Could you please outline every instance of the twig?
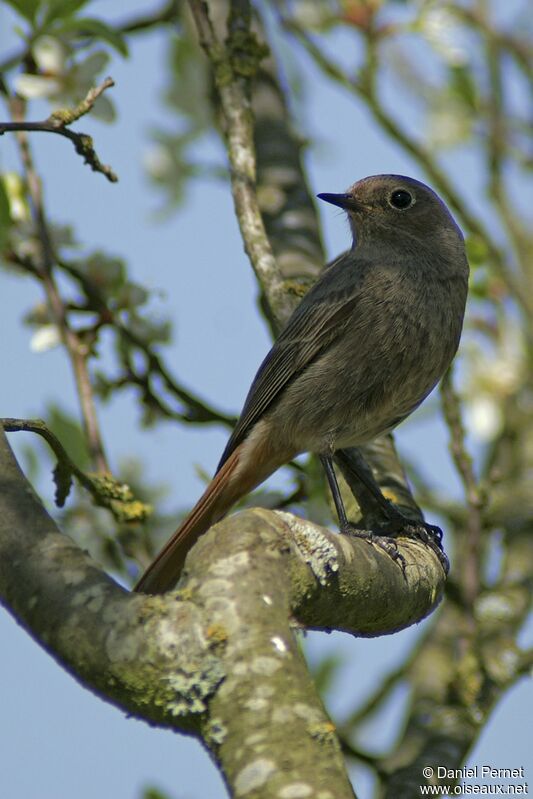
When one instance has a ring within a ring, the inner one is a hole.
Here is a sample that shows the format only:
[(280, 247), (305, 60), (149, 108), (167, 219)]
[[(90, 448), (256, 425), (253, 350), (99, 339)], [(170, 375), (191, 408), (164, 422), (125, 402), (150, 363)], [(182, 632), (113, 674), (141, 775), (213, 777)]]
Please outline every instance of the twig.
[(479, 592), (481, 577), (481, 543), (483, 524), (483, 510), (486, 504), (485, 492), (477, 481), (474, 473), (472, 459), (466, 450), (464, 426), (462, 422), (460, 400), (453, 387), (453, 367), (450, 367), (443, 378), (441, 385), (441, 393), (443, 414), (450, 433), (450, 448), (451, 454), (464, 488), (468, 511), (468, 536), (465, 548), (465, 556), (462, 568), (462, 581), (463, 595), (465, 602), (470, 609)]
[(171, 24), (176, 22), (182, 5), (181, 0), (171, 0), (162, 6), (160, 10), (150, 15), (140, 16), (134, 17), (127, 21), (123, 22), (117, 26), (116, 31), (124, 34), (134, 34), (142, 32), (158, 25)]
[(55, 111), (46, 119), (40, 122), (26, 122), (22, 121), (10, 122), (0, 122), (0, 135), (9, 132), (43, 132), (56, 133), (69, 139), (74, 145), (76, 151), (94, 171), (102, 173), (112, 182), (117, 182), (118, 178), (110, 166), (101, 163), (94, 149), (92, 137), (86, 134), (73, 132), (67, 127), (89, 112), (93, 107), (98, 97), (108, 88), (115, 85), (113, 79), (108, 77), (98, 86), (90, 89), (85, 98), (73, 109), (59, 109)]
[[(218, 423), (233, 428), (236, 422), (236, 416), (226, 414), (214, 408), (207, 406), (205, 402), (179, 384), (161, 358), (144, 338), (121, 320), (118, 315), (112, 312), (101, 289), (82, 272), (74, 263), (62, 259), (57, 261), (57, 266), (78, 282), (91, 304), (91, 311), (97, 311), (101, 317), (98, 326), (109, 325), (127, 344), (141, 352), (146, 360), (146, 370), (141, 372), (130, 358), (123, 358), (127, 374), (115, 381), (118, 387), (131, 383), (140, 386), (147, 404), (156, 406), (164, 416), (190, 423)], [(170, 408), (151, 391), (150, 378), (154, 376), (160, 377), (166, 389), (189, 409), (181, 413)]]
[(49, 430), (44, 421), (40, 420), (28, 420), (12, 418), (2, 418), (0, 424), (6, 432), (33, 432), (44, 438), (54, 453), (57, 459), (57, 465), (54, 471), (54, 480), (56, 484), (56, 504), (62, 508), (71, 489), (72, 475), (90, 493), (98, 506), (109, 509), (120, 523), (126, 522), (141, 521), (151, 514), (151, 507), (135, 499), (128, 485), (117, 480), (110, 475), (88, 474), (84, 472), (74, 463), (57, 437)]
[(381, 758), (371, 754), (353, 745), (347, 737), (341, 733), (337, 732), (337, 734), (343, 754), (349, 757), (365, 763), (373, 769), (378, 777), (385, 777), (385, 770), (380, 766)]
[(221, 424), (232, 430), (238, 418), (228, 415), (208, 406), (174, 381), (171, 390), (174, 395), (187, 406), (182, 410), (177, 410), (161, 397), (157, 395), (152, 386), (152, 377), (162, 376), (156, 371), (149, 368), (141, 371), (136, 368), (133, 360), (128, 356), (124, 356), (123, 360), (125, 364), (124, 373), (115, 378), (106, 381), (106, 386), (112, 389), (118, 389), (130, 386), (136, 386), (140, 389), (142, 402), (146, 407), (155, 409), (161, 417), (189, 424), (199, 424), (210, 423)]
[[(219, 41), (209, 15), (209, 4), (200, 0), (188, 0), (198, 32), (200, 43), (211, 63), (224, 120), (224, 134), (226, 139), (231, 171), (232, 192), (237, 216), (246, 251), (259, 282), (268, 300), (270, 313), (280, 322), (288, 317), (287, 309), (292, 305), (271, 248), (265, 229), (257, 198), (256, 187), (256, 167), (250, 92), (250, 78), (262, 54), (261, 49), (250, 30), (249, 2), (245, 2), (233, 9), (226, 47)], [(232, 47), (239, 50), (239, 61), (233, 58)]]
[[(100, 289), (72, 263), (62, 259), (57, 261), (57, 266), (79, 283), (90, 303), (75, 305), (69, 303), (66, 310), (86, 311), (99, 314), (98, 320), (89, 328), (76, 332), (84, 337), (89, 334), (94, 337), (95, 333), (104, 326), (108, 326), (131, 347), (142, 353), (146, 361), (146, 368), (142, 370), (136, 367), (134, 360), (126, 353), (121, 356), (125, 372), (112, 380), (106, 380), (107, 387), (120, 389), (132, 385), (140, 388), (143, 395), (143, 401), (147, 406), (156, 408), (161, 416), (178, 421), (195, 424), (210, 423), (221, 424), (231, 429), (236, 425), (237, 417), (210, 406), (202, 399), (181, 385), (166, 366), (162, 357), (154, 352), (148, 341), (123, 322), (110, 310)], [(151, 381), (153, 377), (160, 378), (168, 392), (186, 406), (182, 411), (175, 410), (152, 390)], [(14, 252), (7, 252), (6, 261), (17, 265), (40, 280), (40, 273), (29, 259)]]
[(421, 166), (435, 187), (454, 211), (458, 214), (467, 229), (486, 244), (488, 260), (498, 273), (527, 313), (533, 316), (533, 299), (531, 294), (508, 266), (504, 254), (481, 220), (471, 209), (465, 199), (456, 190), (429, 150), (412, 136), (385, 108), (378, 97), (376, 77), (377, 73), (376, 40), (371, 30), (366, 31), (366, 64), (359, 78), (349, 77), (341, 66), (323, 52), (314, 40), (292, 19), (282, 18), (281, 22), (285, 29), (297, 39), (324, 74), (363, 100), (383, 130), (396, 142)]
[(500, 43), (488, 25), (483, 29), (486, 39), (486, 60), (489, 82), (489, 93), (487, 114), (488, 132), (486, 143), (489, 178), (489, 194), (496, 206), (500, 217), (515, 251), (518, 262), (525, 276), (530, 266), (531, 240), (521, 222), (518, 209), (512, 206), (505, 187), (504, 170), (507, 139), (506, 135), (507, 115), (505, 106), (502, 70), (502, 52)]
[(496, 30), (490, 26), (485, 14), (477, 8), (459, 4), (454, 4), (453, 13), (475, 30), (491, 35), (499, 48), (508, 52), (515, 60), (522, 70), (527, 80), (531, 80), (532, 72), (533, 52), (530, 41), (527, 37), (527, 32), (523, 31), (526, 35), (521, 38), (505, 30)]
[[(28, 183), (30, 202), (30, 207), (38, 238), (41, 244), (42, 262), (35, 271), (44, 288), (51, 313), (60, 333), (62, 341), (69, 355), (75, 378), (89, 451), (96, 470), (105, 473), (110, 472), (100, 432), (87, 364), (88, 352), (86, 347), (69, 325), (65, 307), (53, 275), (55, 259), (51, 237), (44, 209), (42, 198), (41, 184), (35, 168), (27, 138), (23, 132), (17, 132), (17, 138)], [(20, 116), (20, 108), (18, 98), (10, 98), (10, 106), (14, 117)]]
[[(119, 322), (114, 325), (118, 333), (131, 345), (135, 347), (143, 353), (148, 363), (148, 369), (145, 375), (144, 389), (149, 389), (148, 381), (151, 374), (156, 374), (161, 378), (167, 389), (188, 407), (189, 411), (179, 415), (181, 420), (187, 422), (210, 422), (222, 424), (232, 429), (236, 422), (236, 417), (228, 415), (207, 406), (200, 400), (177, 383), (158, 355), (154, 353), (146, 342), (128, 327)], [(154, 398), (153, 392), (149, 391), (150, 398)], [(130, 362), (130, 367), (134, 366)]]
[(341, 729), (347, 737), (351, 730), (378, 710), (385, 700), (389, 697), (391, 692), (396, 685), (407, 677), (406, 673), (414, 658), (416, 652), (417, 655), (420, 647), (416, 646), (412, 649), (407, 661), (387, 675), (373, 693), (369, 695), (363, 703), (351, 713), (341, 726)]

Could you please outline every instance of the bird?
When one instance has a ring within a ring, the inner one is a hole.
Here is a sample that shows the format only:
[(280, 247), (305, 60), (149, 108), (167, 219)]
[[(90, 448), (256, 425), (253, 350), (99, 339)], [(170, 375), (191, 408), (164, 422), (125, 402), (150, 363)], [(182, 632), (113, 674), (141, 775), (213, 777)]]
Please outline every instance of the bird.
[[(250, 388), (240, 416), (224, 450), (214, 476), (202, 496), (135, 585), (134, 591), (152, 594), (165, 593), (175, 585), (183, 569), (185, 557), (198, 538), (229, 511), (232, 506), (282, 466), (304, 451), (320, 456), (333, 491), (335, 487), (332, 460), (336, 450), (360, 446), (393, 429), (419, 406), (446, 372), (458, 348), (464, 319), (469, 270), (462, 233), (442, 199), (424, 183), (404, 175), (382, 174), (362, 178), (343, 193), (321, 193), (318, 198), (345, 211), (352, 235), (352, 247), (324, 267), (321, 275), (300, 302), (260, 366)], [(341, 530), (347, 519), (340, 514)]]

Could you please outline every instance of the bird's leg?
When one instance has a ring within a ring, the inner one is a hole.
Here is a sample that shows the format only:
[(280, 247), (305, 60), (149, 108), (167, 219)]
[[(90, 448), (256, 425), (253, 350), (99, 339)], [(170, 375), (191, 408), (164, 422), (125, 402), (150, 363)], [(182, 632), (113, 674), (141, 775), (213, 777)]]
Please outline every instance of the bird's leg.
[(352, 449), (350, 452), (350, 468), (359, 480), (365, 487), (374, 499), (383, 513), (389, 528), (393, 531), (399, 531), (412, 521), (397, 509), (384, 495), (380, 487), (376, 481), (368, 465), (358, 450)]
[[(320, 455), (320, 459), (325, 472), (326, 476), (332, 495), (339, 521), (340, 531), (343, 533), (362, 538), (372, 544), (376, 544), (391, 556), (393, 560), (399, 561), (402, 571), (405, 567), (406, 563), (402, 555), (400, 554), (395, 540), (389, 536), (377, 535), (373, 531), (360, 528), (348, 521), (344, 504), (335, 472), (331, 456)], [(381, 495), (383, 500), (388, 501)]]
[(439, 559), (446, 573), (449, 569), (449, 563), (442, 547), (442, 530), (437, 526), (429, 524), (422, 519), (413, 518), (405, 515), (401, 512), (384, 496), (369, 467), (360, 452), (355, 448), (351, 447), (349, 451), (339, 450), (335, 452), (335, 457), (347, 478), (350, 473), (355, 476), (374, 499), (383, 513), (384, 519), (383, 527), (389, 535), (396, 532), (420, 540), (431, 548)]
[(320, 460), (324, 469), (335, 507), (339, 521), (340, 530), (343, 531), (350, 524), (348, 521), (342, 497), (333, 465), (333, 462), (331, 456), (320, 455)]

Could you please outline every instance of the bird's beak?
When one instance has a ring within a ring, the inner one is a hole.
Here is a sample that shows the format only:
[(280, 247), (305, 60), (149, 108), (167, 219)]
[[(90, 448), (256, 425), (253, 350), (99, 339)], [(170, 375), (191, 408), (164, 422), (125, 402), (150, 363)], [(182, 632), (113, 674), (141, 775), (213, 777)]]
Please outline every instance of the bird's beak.
[(337, 206), (348, 211), (350, 210), (355, 211), (362, 209), (360, 205), (351, 194), (347, 193), (338, 194), (332, 193), (321, 193), (316, 196), (320, 199)]

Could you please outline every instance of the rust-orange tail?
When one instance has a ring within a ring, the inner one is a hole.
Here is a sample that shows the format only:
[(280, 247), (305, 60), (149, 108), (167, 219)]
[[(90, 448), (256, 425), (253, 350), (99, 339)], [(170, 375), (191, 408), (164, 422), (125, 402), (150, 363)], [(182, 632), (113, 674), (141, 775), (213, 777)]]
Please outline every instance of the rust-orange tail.
[(239, 479), (233, 486), (231, 478), (238, 463), (241, 447), (237, 447), (215, 476), (195, 506), (138, 581), (133, 590), (139, 592), (153, 594), (163, 593), (171, 589), (177, 581), (182, 570), (186, 556), (199, 537), (214, 523), (220, 519), (229, 509), (250, 488), (240, 485)]

